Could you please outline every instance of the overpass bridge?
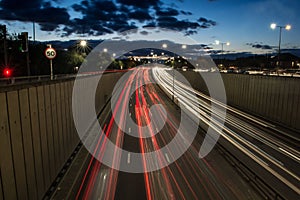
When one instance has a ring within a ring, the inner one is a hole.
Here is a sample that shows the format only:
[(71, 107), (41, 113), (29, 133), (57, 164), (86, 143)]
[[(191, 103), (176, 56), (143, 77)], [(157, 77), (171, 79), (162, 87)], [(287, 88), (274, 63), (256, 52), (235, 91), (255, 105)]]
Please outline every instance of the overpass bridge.
[[(92, 198), (108, 199), (113, 196), (117, 199), (172, 198), (170, 194), (184, 198), (218, 198), (224, 197), (231, 198), (247, 197), (251, 198), (294, 199), (299, 196), (299, 168), (300, 94), (300, 79), (288, 77), (272, 77), (231, 74), (222, 74), (229, 107), (225, 124), (229, 130), (240, 133), (242, 137), (247, 133), (245, 144), (250, 141), (254, 144), (252, 152), (259, 154), (260, 164), (235, 145), (230, 144), (222, 134), (215, 151), (209, 154), (208, 160), (195, 159), (204, 137), (196, 136), (197, 141), (178, 162), (156, 173), (130, 174), (116, 171), (102, 166), (90, 156), (86, 149), (82, 146), (75, 127), (72, 110), (72, 96), (74, 77), (63, 78), (56, 80), (46, 80), (1, 87), (0, 96), (0, 199), (71, 199)], [(111, 119), (110, 98), (115, 85), (125, 72), (104, 73), (99, 83), (95, 99), (95, 109), (99, 116), (99, 121), (106, 129)], [(153, 94), (157, 92), (158, 103), (165, 104), (168, 112), (176, 122), (178, 107), (160, 89), (168, 93), (166, 89), (147, 86), (135, 94), (142, 95), (130, 101), (131, 96), (127, 97), (129, 104), (154, 104)], [(199, 97), (199, 105), (209, 105), (211, 100), (203, 100), (201, 95), (208, 95), (208, 89), (200, 75), (192, 71), (180, 72), (190, 83), (195, 90), (190, 90)], [(118, 141), (117, 129), (112, 126), (112, 138), (128, 149), (139, 152), (144, 146), (149, 151), (157, 149), (152, 143), (139, 143), (133, 139), (126, 136), (123, 141)], [(166, 136), (157, 140), (157, 144), (162, 145), (174, 135), (168, 128), (162, 133)], [(89, 79), (93, 79), (94, 75), (81, 77), (82, 87), (91, 88)], [(137, 72), (131, 83), (144, 80), (146, 72)], [(217, 185), (216, 189), (208, 186), (207, 190), (199, 189), (199, 183), (204, 180), (203, 188), (206, 184)], [(200, 134), (205, 135), (208, 125), (200, 122)], [(135, 194), (134, 190), (127, 185), (129, 180), (134, 180), (131, 187), (139, 188), (140, 194)], [(134, 120), (139, 123), (139, 114), (131, 107)], [(167, 88), (171, 86), (170, 78), (166, 73), (164, 79)], [(146, 123), (147, 115), (141, 115), (141, 123)], [(190, 187), (181, 189), (180, 185), (189, 185), (189, 180), (193, 183)], [(177, 83), (175, 78), (175, 90), (180, 91), (181, 86)], [(164, 74), (156, 75), (151, 71), (149, 79), (160, 76)], [(179, 102), (181, 94), (176, 94), (175, 103)], [(263, 149), (273, 158), (264, 157)], [(215, 79), (215, 73), (209, 73), (210, 78)], [(116, 181), (106, 182), (106, 177)], [(163, 188), (167, 193), (162, 192), (159, 188)], [(125, 156), (126, 162), (131, 157)], [(262, 123), (268, 126), (256, 125)], [(170, 123), (170, 127), (177, 125)], [(195, 171), (191, 170), (196, 165)], [(135, 69), (129, 73), (135, 73)], [(215, 163), (221, 163), (222, 167)], [(210, 115), (209, 110), (205, 113)], [(261, 167), (261, 162), (265, 167)]]

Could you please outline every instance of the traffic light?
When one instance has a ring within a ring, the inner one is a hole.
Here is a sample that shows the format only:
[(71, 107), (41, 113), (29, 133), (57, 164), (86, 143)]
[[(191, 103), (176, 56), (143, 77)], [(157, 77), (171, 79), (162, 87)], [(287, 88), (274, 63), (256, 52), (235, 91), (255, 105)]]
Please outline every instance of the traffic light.
[(10, 77), (12, 74), (12, 70), (9, 68), (4, 68), (3, 72), (3, 76), (6, 77)]
[(22, 32), (19, 36), (18, 34), (18, 38), (21, 42), (19, 48), (20, 51), (23, 52), (27, 52), (28, 50), (28, 32)]

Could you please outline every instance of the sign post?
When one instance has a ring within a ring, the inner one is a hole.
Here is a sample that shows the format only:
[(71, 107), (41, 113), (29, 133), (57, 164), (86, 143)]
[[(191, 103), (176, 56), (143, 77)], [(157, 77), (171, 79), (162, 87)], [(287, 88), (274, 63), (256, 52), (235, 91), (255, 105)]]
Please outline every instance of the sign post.
[(56, 53), (55, 49), (51, 47), (51, 44), (49, 44), (48, 43), (47, 48), (45, 51), (45, 55), (50, 61), (50, 75), (52, 81), (53, 79), (53, 69), (52, 60), (56, 57)]

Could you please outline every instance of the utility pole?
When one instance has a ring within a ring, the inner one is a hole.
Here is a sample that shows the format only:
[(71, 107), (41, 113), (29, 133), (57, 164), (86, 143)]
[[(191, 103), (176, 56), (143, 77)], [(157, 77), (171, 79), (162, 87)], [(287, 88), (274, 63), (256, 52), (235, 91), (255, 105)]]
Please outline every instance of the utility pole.
[(1, 31), (2, 29), (3, 37), (3, 41), (4, 55), (4, 61), (6, 67), (8, 65), (7, 50), (6, 38), (7, 32), (6, 25), (0, 25)]
[(33, 21), (33, 41), (35, 44), (36, 32), (35, 25), (35, 21)]

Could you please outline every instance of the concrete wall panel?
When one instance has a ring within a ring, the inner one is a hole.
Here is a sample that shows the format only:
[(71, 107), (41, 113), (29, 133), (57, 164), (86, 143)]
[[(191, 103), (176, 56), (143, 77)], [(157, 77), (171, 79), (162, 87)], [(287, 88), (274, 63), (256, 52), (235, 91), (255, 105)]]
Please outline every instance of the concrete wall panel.
[(4, 200), (4, 195), (2, 187), (2, 177), (0, 172), (0, 200)]
[(60, 89), (61, 101), (61, 113), (62, 119), (61, 117), (62, 125), (62, 133), (63, 155), (63, 161), (67, 160), (68, 156), (69, 156), (67, 150), (67, 141), (68, 143), (66, 136), (66, 127), (65, 106), (65, 98), (64, 87), (64, 83), (60, 83), (59, 85)]
[(57, 175), (55, 171), (55, 159), (54, 146), (53, 135), (52, 110), (51, 104), (50, 87), (49, 85), (45, 85), (44, 88), (44, 94), (45, 108), (45, 112), (47, 132), (47, 139), (49, 158), (49, 162), (50, 174), (51, 180), (55, 180), (54, 179), (56, 176)]
[(0, 166), (2, 183), (3, 193), (4, 199), (17, 199), (17, 191), (14, 172), (12, 149), (10, 136), (9, 121), (7, 110), (7, 106), (6, 93), (4, 92), (0, 94), (0, 111), (1, 109), (0, 116)]
[(261, 108), (261, 112), (263, 116), (266, 116), (267, 108), (266, 110), (267, 106), (267, 97), (269, 94), (268, 95), (269, 89), (269, 83), (266, 78), (267, 77), (262, 77), (262, 92), (263, 90), (262, 95)]
[(39, 119), (40, 133), (39, 131), (41, 142), (42, 161), (43, 163), (43, 172), (44, 176), (45, 184), (46, 187), (50, 185), (51, 184), (50, 175), (49, 156), (48, 148), (47, 131), (46, 120), (45, 107), (44, 86), (40, 86), (38, 87), (37, 88), (38, 108), (39, 112), (38, 117), (39, 115)]
[(298, 85), (296, 80), (293, 80), (292, 87), (294, 90), (293, 89), (292, 100), (292, 110), (290, 115), (291, 121), (292, 126), (295, 127), (299, 124), (299, 118), (298, 118), (300, 115), (299, 110), (300, 112), (300, 95), (297, 94), (300, 94), (300, 86), (299, 82)]
[(62, 117), (61, 96), (60, 85), (61, 84), (57, 83), (55, 85), (56, 98), (57, 116), (57, 126), (58, 140), (60, 152), (59, 157), (59, 170), (60, 170), (64, 161), (64, 143), (63, 138), (62, 121)]
[(71, 134), (70, 129), (70, 125), (69, 119), (70, 121), (69, 111), (70, 113), (69, 107), (69, 103), (68, 99), (70, 98), (68, 91), (67, 82), (64, 82), (62, 87), (64, 95), (65, 113), (64, 117), (65, 119), (65, 131), (66, 143), (65, 150), (67, 155), (70, 155), (71, 153), (71, 140), (70, 136)]
[(53, 138), (54, 147), (55, 163), (55, 174), (57, 174), (59, 172), (60, 168), (60, 149), (58, 133), (58, 122), (57, 111), (56, 94), (55, 90), (56, 92), (55, 84), (51, 84), (50, 87), (51, 106), (52, 114), (52, 120)]
[[(283, 95), (286, 95), (285, 90), (286, 86), (283, 79), (278, 79), (279, 83), (277, 84), (279, 84), (278, 99), (278, 105), (277, 110), (278, 108), (278, 113), (276, 117), (276, 121), (279, 122), (280, 122), (280, 118), (283, 122), (284, 121), (283, 116), (284, 118), (284, 102), (285, 104), (284, 100), (285, 96)], [(272, 115), (271, 117), (273, 117)]]
[(294, 105), (295, 87), (296, 89), (295, 85), (296, 86), (293, 79), (289, 80), (291, 81), (287, 81), (288, 83), (288, 90), (287, 103), (286, 107), (287, 105), (286, 116), (287, 122), (285, 123), (289, 124), (293, 124), (292, 120), (293, 114), (293, 110), (295, 106), (296, 108), (296, 105)]
[(38, 109), (38, 103), (36, 87), (31, 87), (33, 88), (29, 88), (29, 93), (30, 113), (31, 120), (32, 134), (33, 150), (34, 154), (35, 166), (37, 182), (38, 199), (42, 198), (46, 190), (45, 180), (44, 179), (44, 173), (43, 175), (44, 169), (42, 159), (42, 153), (41, 146), (39, 122)]
[(25, 158), (23, 150), (23, 139), (22, 134), (20, 117), (19, 108), (19, 104), (18, 91), (12, 91), (7, 93), (8, 113), (11, 137), (12, 151), (14, 167), (14, 171), (15, 175), (16, 183), (18, 194), (18, 198), (21, 199), (28, 199), (28, 191), (27, 186), (25, 161), (24, 158)]
[(21, 120), (22, 126), (21, 124), (23, 138), (24, 154), (25, 158), (26, 172), (27, 177), (28, 195), (29, 199), (37, 199), (38, 196), (37, 191), (36, 176), (33, 147), (32, 138), (30, 114), (29, 98), (28, 89), (23, 89), (19, 91), (20, 110)]

